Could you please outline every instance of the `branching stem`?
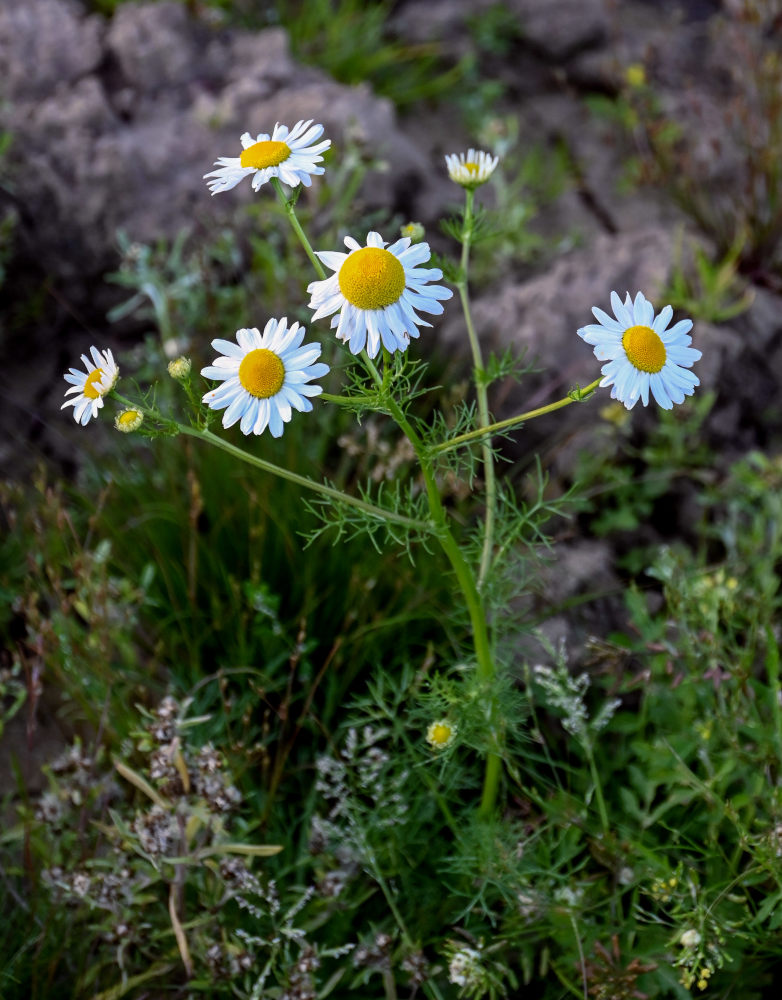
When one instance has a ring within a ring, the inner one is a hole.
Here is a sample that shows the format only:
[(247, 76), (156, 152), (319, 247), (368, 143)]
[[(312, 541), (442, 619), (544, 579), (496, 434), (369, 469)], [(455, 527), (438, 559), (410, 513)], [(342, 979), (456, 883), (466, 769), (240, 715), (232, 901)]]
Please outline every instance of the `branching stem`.
[(487, 435), (510, 429), (527, 421), (589, 398), (600, 384), (601, 379), (597, 379), (583, 389), (578, 389), (567, 396), (553, 403), (525, 412), (476, 430), (464, 433), (441, 443), (430, 448), (430, 454), (440, 454), (474, 442)]

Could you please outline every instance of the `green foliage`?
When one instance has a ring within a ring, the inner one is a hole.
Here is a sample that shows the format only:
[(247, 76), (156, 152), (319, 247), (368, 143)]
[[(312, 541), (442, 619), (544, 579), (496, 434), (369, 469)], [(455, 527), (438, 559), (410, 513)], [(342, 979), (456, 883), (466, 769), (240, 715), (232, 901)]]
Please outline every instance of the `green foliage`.
[(674, 269), (671, 274), (668, 287), (661, 293), (661, 298), (676, 308), (681, 309), (694, 318), (716, 323), (729, 321), (747, 310), (752, 304), (754, 293), (738, 275), (738, 265), (743, 241), (743, 237), (720, 259), (714, 261), (702, 246), (692, 245), (690, 260), (684, 261), (681, 243), (677, 251)]
[[(592, 109), (625, 131), (630, 141), (628, 176), (633, 182), (654, 183), (667, 191), (715, 244), (717, 260), (732, 258), (742, 272), (762, 277), (776, 288), (782, 259), (782, 96), (782, 59), (776, 46), (778, 26), (773, 6), (742, 0), (713, 23), (714, 43), (724, 64), (740, 66), (742, 71), (731, 74), (729, 88), (713, 105), (716, 122), (703, 113), (699, 102), (691, 102), (689, 121), (676, 121), (650, 84), (631, 82), (615, 99), (599, 96), (589, 99)], [(723, 158), (731, 163), (727, 169), (713, 169)], [(702, 145), (708, 134), (708, 151)]]
[(390, 36), (387, 24), (392, 5), (388, 0), (367, 4), (360, 0), (280, 0), (277, 9), (280, 22), (288, 30), (293, 51), (297, 58), (318, 65), (339, 81), (352, 85), (368, 82), (374, 91), (389, 98), (401, 108), (418, 101), (440, 97), (459, 85), (464, 73), (464, 63), (447, 66), (436, 43), (410, 44)]
[[(706, 393), (659, 417), (650, 433), (630, 432), (627, 411), (608, 407), (582, 471), (588, 503), (577, 488), (556, 496), (539, 458), (523, 480), (510, 467), (488, 493), (503, 436), (486, 431), (484, 391), (528, 373), (523, 358), (473, 355), (472, 380), (460, 382), (449, 364), (408, 351), (357, 359), (324, 335), (333, 369), (315, 413), (287, 424), (283, 438), (242, 439), (203, 404), (198, 369), (210, 359), (208, 340), (254, 323), (253, 308), (304, 319), (302, 252), (271, 197), (253, 206), (259, 235), (243, 247), (228, 230), (208, 242), (139, 247), (122, 238), (123, 265), (111, 279), (130, 295), (112, 316), (154, 330), (131, 354), (119, 390), (146, 411), (141, 435), (83, 438), (91, 459), (67, 491), (40, 475), (30, 488), (5, 488), (0, 546), (3, 658), (0, 664), (0, 721), (44, 695), (79, 737), (49, 763), (43, 792), (20, 786), (0, 840), (0, 900), (14, 916), (0, 943), (2, 1000), (140, 998), (149, 994), (279, 1000), (506, 997), (680, 1000), (695, 992), (762, 1000), (782, 943), (780, 601), (782, 465), (757, 453), (723, 470), (708, 447), (706, 427), (714, 396)], [(459, 243), (478, 242), (476, 257), (443, 267), (450, 279), (486, 281), (540, 250), (528, 226), (533, 203), (555, 195), (573, 174), (564, 148), (516, 156), (512, 125), (494, 122), (494, 148), (506, 143), (492, 207), (459, 213), (445, 231)], [(572, 650), (535, 631), (553, 609), (541, 606), (537, 584), (557, 531), (619, 536), (625, 550), (625, 627)], [(386, 80), (398, 103), (425, 92), (421, 52), (399, 70), (400, 46), (387, 35), (388, 6), (320, 2), (284, 6), (298, 45), (344, 73)], [(306, 226), (319, 226), (318, 247), (334, 246), (370, 162), (355, 148), (296, 209)], [(714, 320), (737, 308), (737, 257), (696, 259), (697, 284), (676, 286)], [(472, 27), (486, 53), (507, 51), (516, 36), (500, 5)], [(693, 508), (686, 540), (665, 521), (677, 497)], [(166, 375), (167, 360), (186, 351), (193, 368), (178, 381)], [(598, 406), (577, 388), (557, 404)], [(445, 721), (451, 738), (437, 743), (431, 725)]]

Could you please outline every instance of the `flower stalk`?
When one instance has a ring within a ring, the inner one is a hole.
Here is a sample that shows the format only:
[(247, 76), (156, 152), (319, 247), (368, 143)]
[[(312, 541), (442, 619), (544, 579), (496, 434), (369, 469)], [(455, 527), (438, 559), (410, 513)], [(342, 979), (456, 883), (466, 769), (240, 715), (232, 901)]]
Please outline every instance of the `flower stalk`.
[[(471, 315), (468, 281), (469, 277), (469, 258), (473, 233), (475, 188), (469, 187), (465, 189), (465, 201), (463, 227), (461, 237), (462, 247), (459, 277), (457, 287), (463, 312), (473, 360), (479, 427), (485, 434), (490, 425), (486, 372), (480, 344)], [(478, 574), (477, 586), (479, 591), (483, 589), (490, 566), (493, 545), (496, 510), (496, 483), (493, 454), (489, 435), (483, 438), (481, 446), (485, 485), (485, 514), (483, 543)]]

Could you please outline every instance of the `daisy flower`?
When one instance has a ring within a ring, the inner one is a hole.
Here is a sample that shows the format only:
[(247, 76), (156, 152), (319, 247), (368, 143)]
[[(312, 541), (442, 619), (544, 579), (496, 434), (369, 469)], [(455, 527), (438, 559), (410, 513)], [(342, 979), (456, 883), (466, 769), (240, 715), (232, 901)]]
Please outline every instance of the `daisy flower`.
[(81, 355), (81, 360), (85, 367), (86, 371), (70, 368), (63, 378), (72, 385), (65, 393), (66, 397), (76, 393), (62, 405), (61, 409), (74, 405), (74, 419), (83, 426), (93, 418), (103, 406), (103, 398), (115, 386), (119, 373), (119, 369), (110, 350), (100, 352), (93, 345), (90, 349), (92, 360), (85, 355)]
[(600, 369), (604, 377), (600, 383), (602, 387), (612, 386), (611, 397), (618, 400), (629, 410), (641, 399), (644, 406), (648, 405), (649, 392), (663, 409), (669, 409), (684, 401), (685, 396), (692, 395), (700, 380), (689, 369), (702, 356), (700, 351), (690, 348), (692, 321), (688, 319), (680, 321), (668, 329), (673, 313), (672, 306), (666, 305), (656, 317), (652, 305), (640, 291), (632, 301), (628, 292), (624, 304), (616, 292), (611, 292), (611, 303), (616, 319), (595, 306), (592, 311), (598, 322), (579, 329), (577, 334), (594, 348), (595, 358), (609, 362)]
[(466, 153), (446, 155), (445, 159), (450, 179), (456, 183), (466, 188), (474, 188), (486, 183), (498, 164), (498, 157), (482, 151), (478, 151), (472, 148)]
[(305, 413), (313, 409), (309, 397), (322, 393), (322, 386), (309, 384), (312, 379), (324, 376), (330, 369), (325, 363), (314, 363), (322, 351), (318, 343), (300, 347), (306, 330), (297, 323), (287, 328), (287, 318), (270, 319), (261, 334), (257, 328), (237, 330), (236, 343), (220, 339), (212, 341), (213, 348), (221, 353), (212, 366), (204, 367), (200, 373), (207, 378), (223, 381), (221, 386), (206, 393), (202, 400), (213, 410), (225, 409), (222, 422), (225, 429), (239, 421), (242, 433), (260, 435), (268, 426), (273, 437), (281, 437), (284, 424), (291, 419), (292, 408)]
[(311, 185), (311, 175), (324, 174), (324, 168), (318, 165), (323, 159), (321, 154), (330, 147), (332, 141), (326, 140), (313, 145), (323, 132), (323, 125), (312, 125), (312, 120), (298, 122), (291, 130), (277, 122), (272, 134), (260, 133), (254, 138), (247, 132), (241, 136), (242, 154), (238, 157), (219, 157), (215, 164), (217, 169), (204, 175), (212, 195), (232, 189), (246, 176), (252, 175), (252, 186), (255, 191), (272, 178), (277, 177), (290, 187)]
[(115, 428), (122, 433), (129, 433), (139, 428), (143, 422), (144, 416), (141, 411), (131, 408), (126, 408), (115, 417)]
[(331, 327), (336, 329), (336, 338), (348, 343), (351, 353), (357, 354), (366, 348), (369, 358), (375, 358), (382, 344), (389, 352), (406, 350), (410, 340), (419, 336), (418, 326), (432, 326), (417, 315), (416, 309), (432, 314), (444, 312), (440, 301), (452, 298), (452, 291), (441, 285), (426, 286), (428, 282), (442, 279), (442, 270), (435, 268), (422, 268), (418, 266), (431, 258), (429, 243), (424, 242), (411, 246), (410, 238), (401, 238), (386, 249), (386, 243), (377, 232), (369, 232), (365, 248), (348, 235), (344, 241), (350, 253), (322, 252), (317, 254), (320, 260), (335, 273), (325, 280), (312, 282), (307, 288), (312, 297), (308, 307), (314, 310), (313, 320), (332, 315)]
[(457, 731), (457, 727), (447, 720), (443, 719), (431, 723), (427, 729), (426, 736), (426, 740), (432, 749), (437, 750), (441, 750), (446, 748), (452, 744), (456, 736)]

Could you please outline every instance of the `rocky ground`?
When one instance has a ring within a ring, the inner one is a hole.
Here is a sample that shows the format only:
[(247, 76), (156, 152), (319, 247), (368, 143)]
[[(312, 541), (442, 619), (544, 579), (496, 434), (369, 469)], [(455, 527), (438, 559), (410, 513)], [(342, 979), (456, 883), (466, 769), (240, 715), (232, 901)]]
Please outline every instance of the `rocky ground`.
[[(62, 372), (89, 343), (126, 347), (129, 334), (107, 324), (106, 313), (118, 294), (102, 278), (118, 266), (117, 230), (146, 243), (189, 227), (196, 237), (227, 223), (244, 225), (235, 208), (254, 197), (246, 184), (227, 197), (210, 198), (202, 177), (216, 156), (234, 148), (239, 133), (308, 117), (321, 122), (337, 148), (348, 140), (361, 143), (386, 159), (389, 169), (370, 178), (360, 192), (363, 205), (384, 207), (435, 228), (453, 194), (443, 172), (443, 155), (475, 142), (447, 100), (401, 114), (364, 84), (350, 88), (293, 59), (285, 30), (275, 26), (254, 33), (225, 27), (177, 2), (123, 3), (111, 21), (87, 11), (78, 0), (0, 0), (0, 125), (13, 136), (0, 193), (0, 207), (17, 215), (15, 244), (2, 308), (4, 364), (0, 380), (0, 471), (13, 476), (41, 454), (67, 471), (73, 467), (78, 429), (60, 414)], [(488, 342), (528, 347), (546, 373), (527, 382), (523, 401), (511, 387), (500, 390), (494, 407), (499, 417), (562, 396), (573, 383), (586, 384), (598, 373), (591, 352), (574, 336), (595, 304), (606, 304), (609, 292), (642, 289), (653, 300), (669, 278), (680, 228), (691, 225), (673, 202), (648, 188), (619, 192), (627, 153), (615, 126), (589, 111), (587, 94), (616, 95), (628, 64), (643, 61), (664, 104), (690, 125), (711, 171), (731, 182), (737, 169), (728, 143), (714, 156), (727, 73), (713, 19), (731, 9), (731, 0), (548, 0), (508, 0), (505, 6), (521, 25), (521, 34), (501, 57), (482, 57), (482, 73), (504, 85), (496, 113), (516, 116), (522, 138), (567, 149), (572, 172), (562, 192), (535, 220), (537, 231), (553, 240), (569, 234), (568, 248), (538, 268), (506, 266), (492, 285), (475, 291), (475, 319)], [(697, 369), (703, 385), (719, 393), (707, 430), (714, 445), (729, 456), (777, 441), (781, 422), (778, 388), (782, 374), (782, 312), (779, 294), (763, 284), (748, 311), (725, 325), (696, 324), (695, 339), (704, 356)], [(410, 0), (396, 4), (391, 25), (407, 41), (437, 43), (444, 57), (455, 61), (475, 44), (465, 24), (494, 6), (487, 0)], [(603, 543), (580, 540), (562, 549), (558, 588), (564, 598), (596, 577), (611, 581), (611, 556)], [(552, 456), (555, 474), (566, 480), (573, 455), (590, 432), (576, 406), (555, 426), (569, 445)], [(458, 310), (452, 308), (433, 336), (450, 350), (465, 342)], [(22, 308), (31, 288), (39, 288), (40, 320), (24, 322)], [(545, 424), (535, 432), (544, 443), (552, 429)]]
[[(285, 31), (275, 27), (253, 33), (222, 28), (175, 2), (122, 4), (111, 21), (87, 12), (77, 0), (4, 0), (0, 13), (0, 123), (13, 137), (1, 199), (18, 214), (15, 253), (6, 289), (3, 423), (14, 430), (0, 451), (0, 466), (12, 472), (20, 445), (64, 460), (71, 449), (51, 391), (75, 353), (96, 339), (110, 344), (117, 336), (104, 319), (114, 291), (101, 278), (118, 265), (117, 229), (144, 243), (191, 228), (197, 236), (236, 218), (236, 206), (253, 197), (248, 185), (229, 198), (210, 199), (201, 176), (218, 153), (232, 149), (241, 130), (307, 117), (322, 121), (337, 147), (349, 136), (382, 154), (390, 168), (366, 182), (361, 199), (434, 226), (452, 195), (442, 170), (443, 154), (470, 141), (449, 105), (417, 108), (404, 118), (365, 85), (350, 88), (292, 60)], [(720, 3), (611, 3), (607, 0), (513, 0), (506, 5), (518, 18), (524, 34), (505, 56), (483, 70), (505, 84), (499, 112), (518, 115), (520, 134), (539, 142), (567, 144), (574, 175), (557, 201), (544, 209), (534, 224), (544, 232), (576, 234), (575, 246), (537, 273), (505, 273), (498, 284), (476, 293), (476, 318), (487, 339), (527, 346), (549, 373), (536, 400), (594, 376), (594, 360), (573, 335), (594, 304), (606, 302), (610, 289), (644, 289), (650, 297), (667, 282), (678, 228), (686, 221), (673, 204), (649, 190), (618, 194), (625, 153), (612, 126), (589, 112), (584, 95), (616, 93), (625, 66), (643, 60), (651, 69), (664, 100), (682, 108), (685, 94), (704, 116), (719, 98), (710, 22)], [(774, 404), (782, 363), (782, 344), (776, 297), (760, 293), (750, 313), (719, 329), (701, 324), (696, 332), (702, 382), (721, 389), (716, 425), (725, 441), (743, 451)], [(437, 0), (397, 4), (392, 25), (412, 42), (437, 41), (444, 55), (455, 60), (473, 44), (465, 22), (492, 6), (485, 0)], [(44, 273), (43, 323), (8, 322), (17, 292)], [(457, 310), (452, 310), (437, 333), (443, 344), (463, 343)]]

